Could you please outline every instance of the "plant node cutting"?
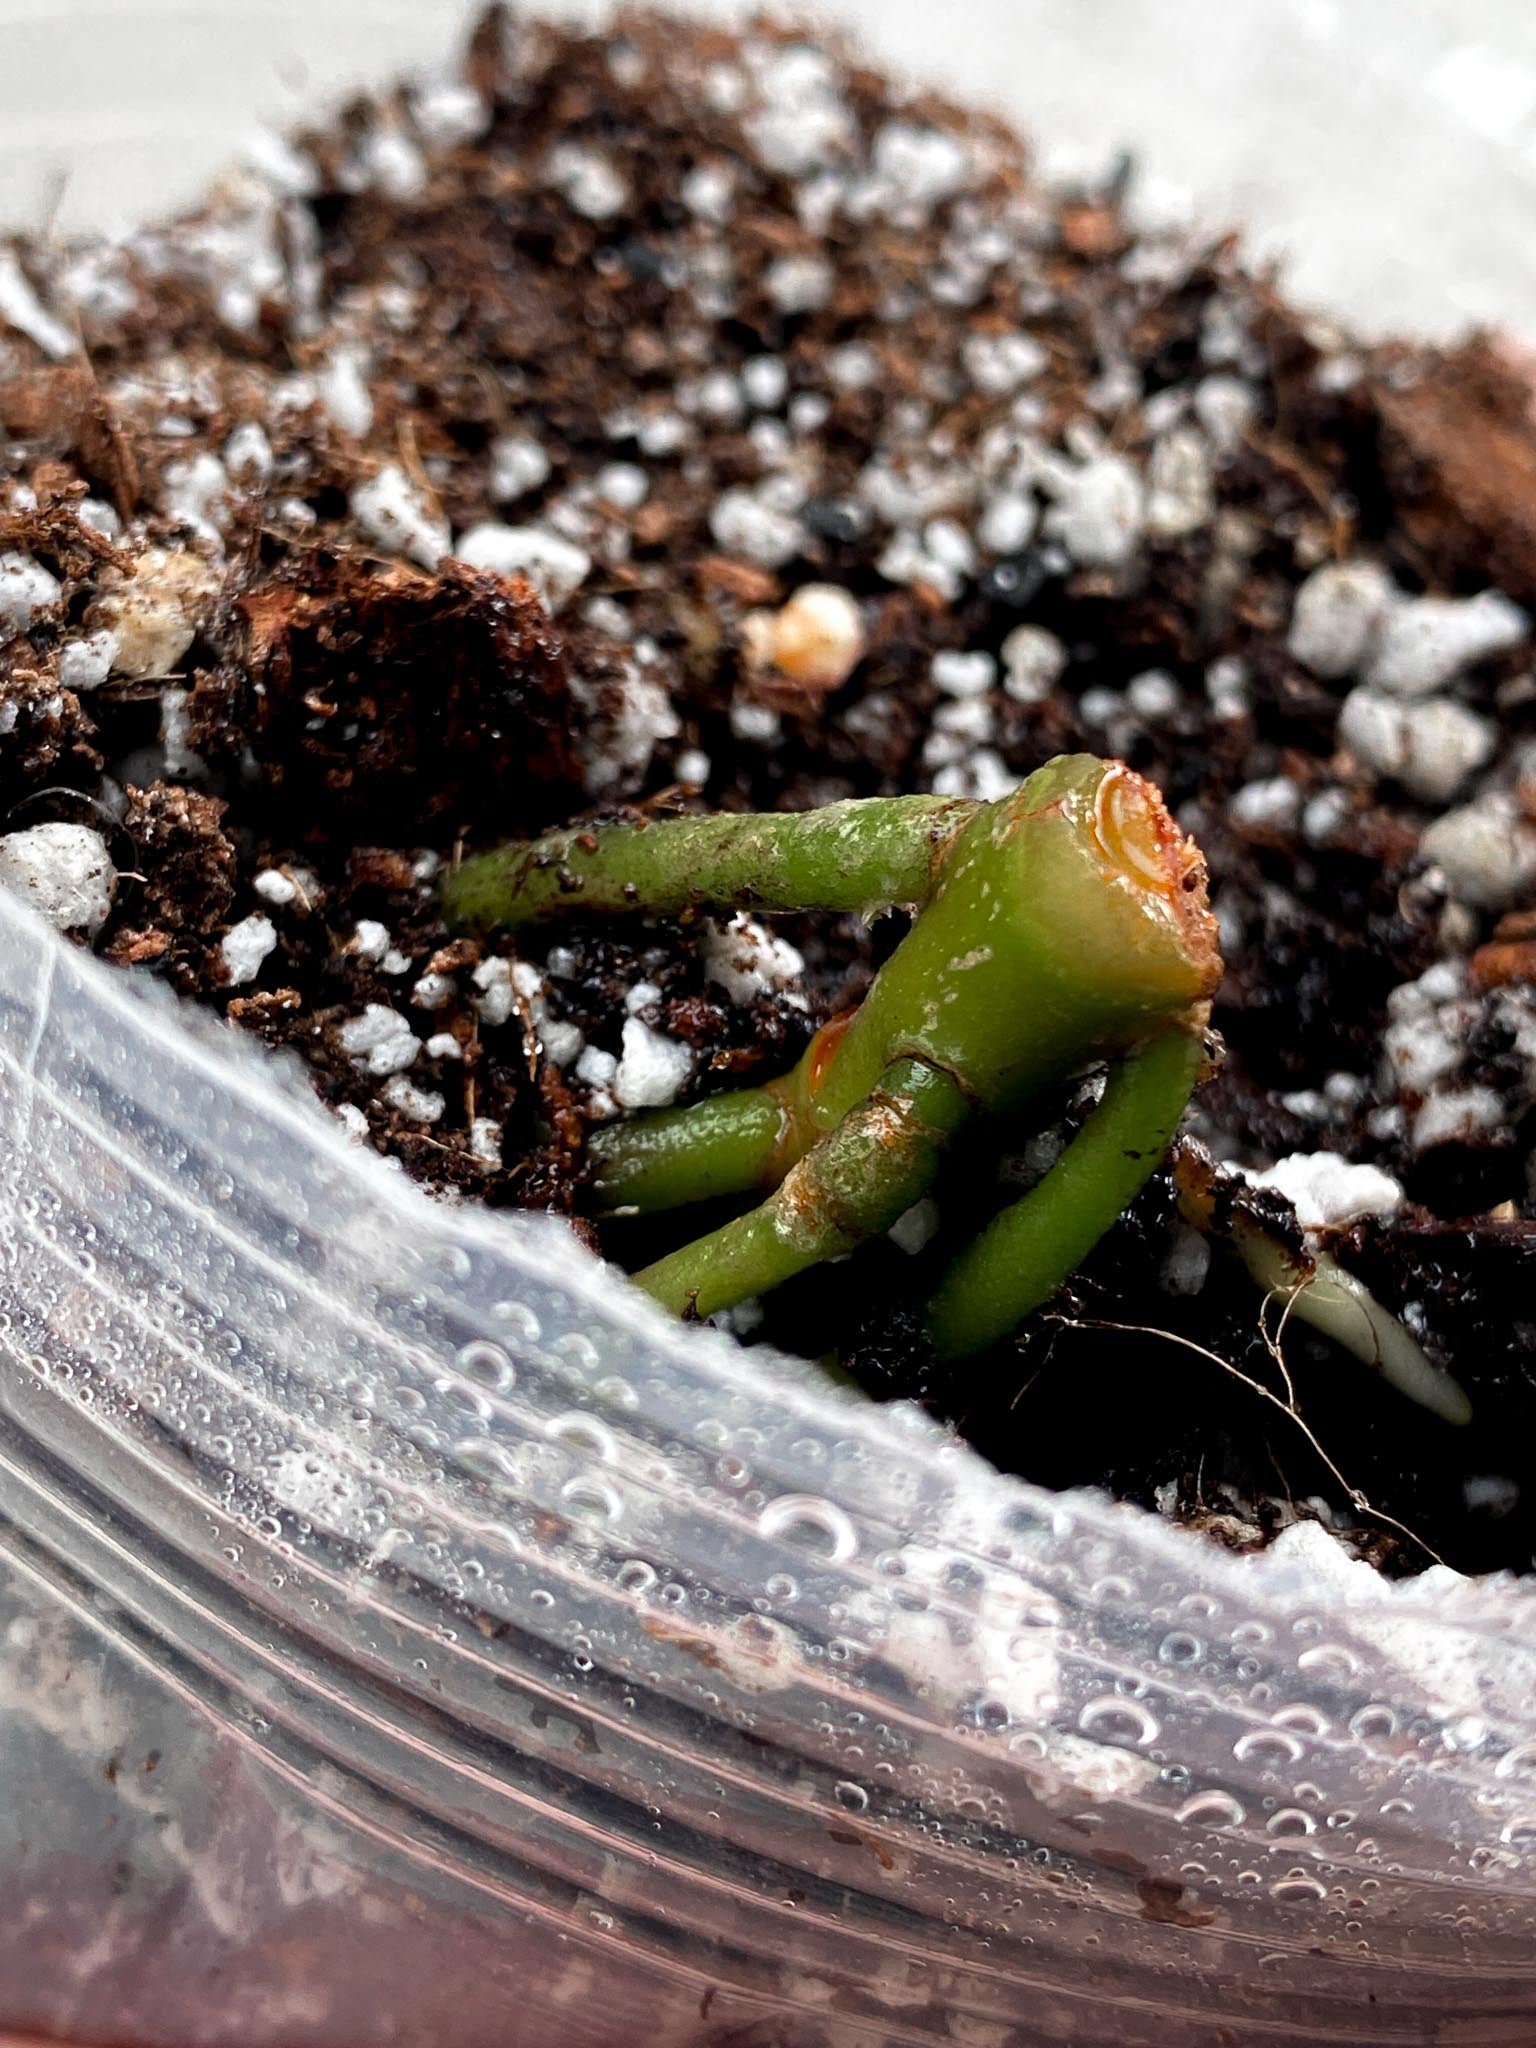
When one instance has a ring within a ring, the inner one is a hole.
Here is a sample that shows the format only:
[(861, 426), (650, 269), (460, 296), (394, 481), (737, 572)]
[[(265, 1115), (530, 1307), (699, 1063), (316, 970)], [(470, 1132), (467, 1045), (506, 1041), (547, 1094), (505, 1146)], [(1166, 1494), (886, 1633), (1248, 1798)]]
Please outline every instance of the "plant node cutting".
[(932, 1185), (954, 1135), (972, 1120), (1015, 1117), (1052, 1090), (1107, 1061), (1104, 1095), (1039, 1185), (993, 1220), (939, 1281), (926, 1318), (938, 1354), (956, 1358), (998, 1339), (1054, 1292), (1120, 1214), (1164, 1156), (1200, 1069), (1207, 1013), (1221, 970), (1200, 855), (1174, 824), (1154, 787), (1122, 764), (1081, 755), (1058, 757), (997, 803), (922, 797), (852, 801), (805, 814), (685, 818), (572, 829), (470, 860), (443, 887), (448, 920), (462, 928), (523, 927), (578, 912), (656, 915), (711, 911), (913, 911), (912, 925), (857, 1009), (824, 1025), (791, 1073), (767, 1085), (633, 1118), (593, 1134), (597, 1188), (610, 1210), (655, 1212), (722, 1195), (763, 1192), (759, 1206), (641, 1271), (637, 1282), (679, 1313), (715, 1314), (885, 1230)]

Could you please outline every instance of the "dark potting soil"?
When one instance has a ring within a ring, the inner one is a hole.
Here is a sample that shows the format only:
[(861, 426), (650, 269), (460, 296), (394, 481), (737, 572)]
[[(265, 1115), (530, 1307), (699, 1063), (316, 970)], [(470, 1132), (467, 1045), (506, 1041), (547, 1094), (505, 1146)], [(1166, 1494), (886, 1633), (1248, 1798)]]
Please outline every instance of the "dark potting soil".
[(1207, 855), (1229, 972), (1215, 1014), (1228, 1056), (1189, 1124), (1222, 1161), (1275, 1179), (1274, 1214), (1315, 1227), (1472, 1393), (1475, 1423), (1452, 1431), (1296, 1324), (1284, 1341), (1308, 1435), (1243, 1384), (1280, 1385), (1249, 1280), (1179, 1222), (1162, 1175), (1054, 1303), (990, 1356), (938, 1371), (914, 1314), (944, 1248), (1047, 1164), (1071, 1105), (960, 1168), (887, 1239), (731, 1319), (741, 1337), (843, 1355), (875, 1395), (926, 1400), (1000, 1464), (1052, 1485), (1095, 1483), (1246, 1547), (1307, 1516), (1394, 1571), (1427, 1561), (1390, 1516), (1462, 1570), (1531, 1567), (1536, 1540), (1536, 652), (1536, 435), (1527, 367), (1488, 336), (1451, 350), (1366, 346), (1296, 311), (1223, 240), (1143, 229), (1123, 165), (1094, 189), (1046, 189), (1010, 131), (769, 27), (739, 37), (642, 16), (596, 39), (495, 14), (476, 31), (461, 74), (364, 102), (289, 142), (266, 136), (198, 214), (106, 245), (0, 244), (0, 871), (80, 939), (298, 1055), (348, 1128), (443, 1198), (556, 1209), (611, 1257), (634, 1264), (704, 1219), (592, 1224), (582, 1154), (595, 1121), (783, 1072), (818, 1023), (859, 996), (902, 922), (582, 923), (518, 947), (453, 938), (436, 913), (435, 880), (468, 849), (618, 808), (794, 808), (916, 788), (991, 798), (1062, 749), (1118, 755), (1154, 778)]

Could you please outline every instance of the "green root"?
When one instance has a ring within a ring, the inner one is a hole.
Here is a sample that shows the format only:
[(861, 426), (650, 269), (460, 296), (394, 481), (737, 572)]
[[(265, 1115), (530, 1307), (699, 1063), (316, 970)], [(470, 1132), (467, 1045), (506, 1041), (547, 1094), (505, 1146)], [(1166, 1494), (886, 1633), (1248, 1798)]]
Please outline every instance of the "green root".
[(1056, 1292), (1136, 1196), (1169, 1149), (1199, 1071), (1202, 1045), (1195, 1031), (1176, 1026), (1110, 1068), (1103, 1095), (1063, 1154), (1030, 1192), (996, 1216), (951, 1265), (928, 1307), (926, 1322), (937, 1355), (944, 1360), (964, 1356), (999, 1342)]
[(927, 1191), (937, 1173), (944, 1149), (969, 1113), (965, 1096), (949, 1075), (909, 1059), (894, 1063), (868, 1097), (791, 1168), (775, 1192), (759, 1207), (636, 1274), (638, 1284), (674, 1312), (706, 1317), (770, 1290), (814, 1265), (844, 1255), (889, 1227)]

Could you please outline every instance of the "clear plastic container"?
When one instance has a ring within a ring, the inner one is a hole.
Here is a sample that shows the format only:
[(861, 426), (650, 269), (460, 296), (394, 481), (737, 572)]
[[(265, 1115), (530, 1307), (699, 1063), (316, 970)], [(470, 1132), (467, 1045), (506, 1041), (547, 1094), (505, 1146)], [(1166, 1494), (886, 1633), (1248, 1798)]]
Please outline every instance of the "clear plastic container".
[(1536, 2037), (1536, 1590), (1434, 1574), (1395, 1588), (1352, 1566), (1315, 1530), (1243, 1561), (1095, 1497), (1055, 1497), (999, 1477), (915, 1414), (859, 1403), (814, 1374), (668, 1323), (547, 1223), (435, 1205), (340, 1137), (293, 1076), (139, 979), (109, 973), (0, 899), (0, 2026), (123, 2048), (867, 2048), (941, 2042), (976, 2048), (1249, 2048), (1380, 2043), (1526, 2048)]

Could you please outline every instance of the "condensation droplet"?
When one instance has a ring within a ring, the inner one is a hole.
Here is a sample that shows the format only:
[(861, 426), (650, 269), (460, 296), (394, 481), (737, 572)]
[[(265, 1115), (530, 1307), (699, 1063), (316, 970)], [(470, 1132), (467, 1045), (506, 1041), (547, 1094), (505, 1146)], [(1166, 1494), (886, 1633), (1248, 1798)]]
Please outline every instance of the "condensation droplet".
[(1312, 1835), (1316, 1830), (1316, 1823), (1313, 1817), (1298, 1808), (1283, 1808), (1271, 1815), (1266, 1825), (1268, 1834), (1279, 1837)]
[(1536, 1848), (1536, 1814), (1522, 1814), (1511, 1818), (1500, 1831), (1500, 1842), (1523, 1853), (1529, 1853)]
[(870, 1802), (868, 1792), (861, 1786), (851, 1781), (839, 1781), (834, 1787), (834, 1796), (841, 1807), (850, 1813), (861, 1813), (867, 1810)]
[(1156, 1739), (1160, 1725), (1155, 1716), (1141, 1703), (1125, 1697), (1105, 1695), (1086, 1704), (1078, 1715), (1078, 1728), (1102, 1742), (1144, 1747)]
[(616, 1488), (607, 1481), (579, 1475), (566, 1482), (561, 1491), (561, 1498), (575, 1513), (589, 1520), (612, 1523), (622, 1518), (623, 1501)]
[(525, 1303), (513, 1300), (503, 1300), (494, 1304), (490, 1314), (516, 1339), (530, 1346), (539, 1343), (542, 1332), (538, 1317)]
[(1181, 1824), (1195, 1827), (1237, 1828), (1246, 1820), (1246, 1810), (1236, 1798), (1219, 1790), (1207, 1790), (1190, 1798), (1177, 1810), (1176, 1817)]
[(1326, 1898), (1326, 1887), (1318, 1879), (1302, 1874), (1294, 1873), (1273, 1882), (1270, 1887), (1271, 1896), (1281, 1902), (1316, 1903)]
[(1204, 1653), (1204, 1646), (1200, 1638), (1187, 1632), (1174, 1631), (1163, 1638), (1158, 1649), (1158, 1656), (1162, 1662), (1177, 1666), (1186, 1666), (1197, 1662)]
[(1233, 1756), (1239, 1761), (1273, 1765), (1291, 1764), (1300, 1761), (1304, 1753), (1304, 1745), (1298, 1737), (1286, 1730), (1274, 1729), (1262, 1729), (1246, 1732), (1233, 1744)]
[(462, 1346), (457, 1352), (455, 1362), (459, 1370), (468, 1378), (497, 1392), (507, 1392), (515, 1385), (516, 1373), (510, 1357), (500, 1346), (485, 1340), (476, 1340)]
[(1278, 1709), (1271, 1717), (1275, 1726), (1296, 1731), (1302, 1735), (1321, 1738), (1327, 1733), (1329, 1724), (1325, 1716), (1312, 1706), (1304, 1704), (1293, 1704)]
[(552, 1353), (580, 1372), (589, 1373), (596, 1370), (600, 1362), (597, 1348), (590, 1338), (581, 1332), (568, 1332), (554, 1341), (550, 1347)]
[(469, 1437), (458, 1441), (451, 1446), (451, 1454), (460, 1467), (475, 1477), (501, 1485), (513, 1484), (519, 1476), (516, 1460), (508, 1448), (486, 1439)]
[(765, 1506), (758, 1517), (758, 1525), (762, 1534), (771, 1540), (784, 1539), (805, 1548), (822, 1549), (831, 1563), (847, 1562), (857, 1554), (858, 1540), (852, 1522), (842, 1509), (821, 1497), (800, 1494), (782, 1496)]
[(1495, 1776), (1502, 1778), (1528, 1778), (1536, 1782), (1536, 1742), (1527, 1742), (1512, 1747), (1498, 1761), (1495, 1767)]
[(616, 1437), (607, 1425), (579, 1411), (570, 1411), (551, 1418), (545, 1423), (545, 1432), (548, 1437), (573, 1449), (585, 1452), (607, 1463), (616, 1462), (618, 1454)]
[(1389, 1706), (1378, 1702), (1361, 1707), (1352, 1717), (1349, 1724), (1350, 1733), (1360, 1740), (1365, 1741), (1385, 1739), (1395, 1734), (1398, 1726), (1396, 1712)]
[(640, 1559), (628, 1559), (621, 1564), (615, 1574), (615, 1582), (622, 1590), (638, 1595), (644, 1595), (656, 1585), (658, 1575), (651, 1565)]
[(1302, 1651), (1297, 1658), (1297, 1669), (1304, 1672), (1347, 1678), (1357, 1673), (1361, 1662), (1355, 1653), (1342, 1645), (1323, 1643)]

